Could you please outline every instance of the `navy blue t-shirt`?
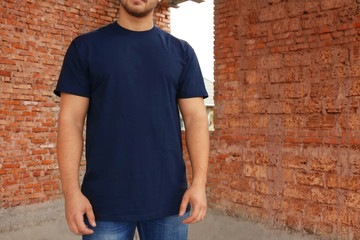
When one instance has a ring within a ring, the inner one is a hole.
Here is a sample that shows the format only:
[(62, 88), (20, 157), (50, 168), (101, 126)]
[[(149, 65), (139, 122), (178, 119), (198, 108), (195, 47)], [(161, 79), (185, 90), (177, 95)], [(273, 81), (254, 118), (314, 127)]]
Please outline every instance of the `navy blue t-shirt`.
[(207, 97), (202, 75), (194, 50), (184, 41), (176, 38), (155, 26), (151, 30), (138, 32), (123, 28), (115, 22), (89, 33), (78, 36), (71, 43), (65, 56), (55, 93), (59, 95), (63, 92), (89, 98), (89, 108), (87, 114), (86, 137), (86, 171), (81, 190), (91, 203), (97, 220), (120, 221), (124, 220), (135, 221), (159, 218), (177, 214), (183, 195), (187, 188), (186, 171), (182, 153), (181, 133), (177, 102), (178, 98)]

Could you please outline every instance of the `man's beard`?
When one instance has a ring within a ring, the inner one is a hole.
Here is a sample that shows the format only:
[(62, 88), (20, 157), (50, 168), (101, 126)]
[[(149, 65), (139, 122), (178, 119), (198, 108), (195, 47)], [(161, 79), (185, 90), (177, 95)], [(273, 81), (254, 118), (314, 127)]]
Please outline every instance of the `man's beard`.
[(158, 3), (157, 0), (155, 3), (150, 5), (151, 6), (146, 6), (146, 8), (142, 11), (137, 11), (134, 9), (133, 9), (126, 4), (124, 4), (122, 0), (120, 0), (120, 3), (126, 12), (130, 15), (137, 18), (142, 18), (150, 14), (156, 7)]

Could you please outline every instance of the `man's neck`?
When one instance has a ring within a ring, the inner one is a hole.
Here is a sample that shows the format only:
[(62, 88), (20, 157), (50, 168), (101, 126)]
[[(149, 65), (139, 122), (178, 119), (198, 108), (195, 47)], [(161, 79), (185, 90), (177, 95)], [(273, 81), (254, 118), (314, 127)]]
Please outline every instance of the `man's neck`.
[(153, 19), (153, 15), (152, 13), (142, 18), (137, 18), (128, 14), (124, 9), (120, 8), (119, 17), (117, 21), (117, 22), (120, 26), (129, 30), (136, 31), (146, 31), (152, 29), (154, 26)]

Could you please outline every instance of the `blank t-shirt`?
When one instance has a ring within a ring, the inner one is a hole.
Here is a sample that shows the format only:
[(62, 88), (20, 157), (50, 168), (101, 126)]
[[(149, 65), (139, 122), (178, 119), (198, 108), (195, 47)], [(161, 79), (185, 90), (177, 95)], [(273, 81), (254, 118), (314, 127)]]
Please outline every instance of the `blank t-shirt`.
[(55, 93), (60, 96), (61, 92), (72, 94), (89, 98), (89, 108), (87, 114), (86, 137), (86, 171), (82, 185), (82, 191), (92, 204), (96, 219), (101, 221), (136, 221), (160, 218), (178, 214), (183, 195), (187, 188), (186, 171), (182, 153), (181, 133), (177, 102), (179, 98), (207, 97), (202, 74), (194, 51), (187, 42), (178, 39), (155, 26), (151, 30), (138, 32), (123, 28), (116, 21), (92, 32), (78, 36), (71, 43), (65, 56)]

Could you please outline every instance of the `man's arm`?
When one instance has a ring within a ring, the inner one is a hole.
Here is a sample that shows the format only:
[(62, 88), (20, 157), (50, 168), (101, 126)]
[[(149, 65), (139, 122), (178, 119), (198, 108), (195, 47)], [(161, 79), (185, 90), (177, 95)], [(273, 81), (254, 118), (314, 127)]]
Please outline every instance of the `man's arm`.
[(182, 216), (185, 212), (189, 202), (192, 206), (192, 211), (191, 216), (185, 219), (182, 223), (194, 223), (203, 220), (206, 214), (207, 207), (206, 192), (206, 184), (209, 153), (209, 143), (208, 120), (203, 98), (189, 98), (179, 99), (179, 104), (185, 125), (186, 143), (192, 167), (192, 183), (189, 189), (185, 193), (180, 208), (179, 216)]
[(79, 167), (83, 149), (83, 130), (84, 122), (87, 112), (89, 103), (89, 99), (87, 98), (65, 93), (61, 93), (60, 112), (59, 114), (58, 125), (57, 154), (62, 184), (63, 191), (65, 198), (65, 203), (66, 219), (70, 229), (73, 233), (81, 235), (90, 234), (94, 232), (86, 226), (84, 222), (83, 215), (86, 214), (92, 226), (95, 226), (95, 219), (91, 204), (85, 196), (81, 192), (79, 184)]

